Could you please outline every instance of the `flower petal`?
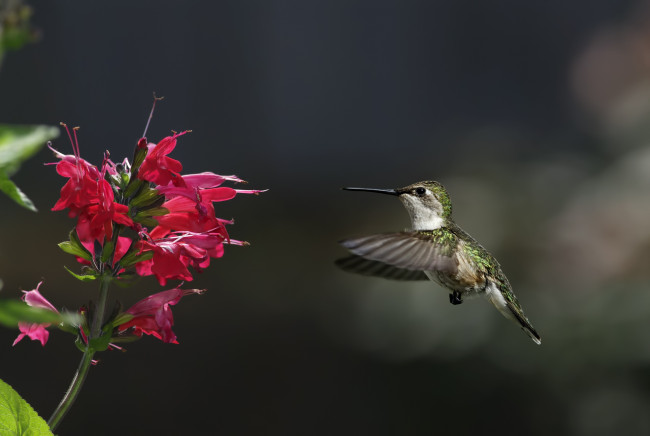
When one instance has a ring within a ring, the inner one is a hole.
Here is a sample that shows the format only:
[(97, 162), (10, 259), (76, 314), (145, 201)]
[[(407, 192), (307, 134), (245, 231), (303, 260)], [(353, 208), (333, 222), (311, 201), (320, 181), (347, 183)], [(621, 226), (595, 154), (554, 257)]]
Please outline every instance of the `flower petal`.
[(45, 345), (49, 337), (49, 332), (46, 328), (50, 324), (35, 324), (19, 322), (18, 325), (19, 329), (21, 332), (11, 346), (15, 346), (19, 342), (26, 336), (33, 340), (37, 340), (41, 342), (42, 346)]
[(22, 296), (22, 300), (30, 306), (35, 307), (44, 308), (56, 313), (59, 313), (57, 309), (46, 299), (40, 294), (39, 289), (43, 281), (40, 281), (35, 289), (30, 291), (21, 291), (25, 294)]
[(173, 322), (173, 317), (170, 305), (175, 305), (183, 296), (193, 294), (201, 294), (203, 290), (194, 289), (182, 290), (179, 288), (172, 289), (154, 294), (140, 301), (125, 312), (134, 316), (131, 320), (119, 326), (117, 331), (124, 331), (130, 328), (134, 328), (134, 334), (139, 336), (143, 334), (153, 335), (164, 342), (169, 343), (178, 343), (175, 335), (172, 330)]

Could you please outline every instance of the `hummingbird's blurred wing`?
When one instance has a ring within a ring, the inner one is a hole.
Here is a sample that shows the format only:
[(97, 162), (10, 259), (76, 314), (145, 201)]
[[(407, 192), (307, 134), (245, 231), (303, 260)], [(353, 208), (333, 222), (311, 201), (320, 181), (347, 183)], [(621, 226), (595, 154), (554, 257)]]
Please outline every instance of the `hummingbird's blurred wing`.
[(457, 273), (458, 267), (458, 260), (449, 246), (436, 243), (432, 237), (424, 233), (418, 232), (400, 232), (396, 233), (380, 234), (342, 241), (341, 244), (354, 254), (368, 260), (376, 261), (402, 269), (422, 271), (438, 271), (453, 275)]
[(352, 255), (347, 257), (336, 260), (335, 264), (345, 271), (363, 275), (380, 277), (393, 280), (408, 281), (429, 280), (429, 278), (423, 271), (417, 270), (412, 270), (396, 267), (382, 262), (366, 259), (360, 256)]

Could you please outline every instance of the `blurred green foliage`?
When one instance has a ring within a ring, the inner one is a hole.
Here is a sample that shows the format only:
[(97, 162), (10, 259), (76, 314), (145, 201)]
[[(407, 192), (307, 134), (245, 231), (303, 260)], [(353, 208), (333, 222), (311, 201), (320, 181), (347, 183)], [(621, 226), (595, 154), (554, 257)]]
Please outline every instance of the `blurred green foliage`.
[[(58, 129), (46, 126), (22, 126), (0, 125), (0, 190), (20, 205), (36, 212), (34, 204), (9, 178), (17, 171), (21, 163), (34, 154), (48, 141), (58, 136)], [(28, 43), (33, 42), (37, 39), (37, 32), (30, 26), (30, 18), (32, 14), (32, 9), (20, 0), (0, 0), (0, 67), (6, 51), (19, 49)]]
[(2, 0), (0, 3), (0, 66), (5, 52), (9, 50), (15, 50), (19, 49), (28, 43), (33, 42), (38, 38), (37, 33), (30, 25), (30, 18), (32, 14), (32, 9), (28, 6), (23, 4), (21, 0)]
[(21, 163), (33, 155), (48, 141), (57, 137), (59, 133), (57, 128), (50, 126), (22, 126), (0, 125), (0, 190), (22, 206), (34, 211), (36, 211), (34, 204), (9, 178), (19, 169)]

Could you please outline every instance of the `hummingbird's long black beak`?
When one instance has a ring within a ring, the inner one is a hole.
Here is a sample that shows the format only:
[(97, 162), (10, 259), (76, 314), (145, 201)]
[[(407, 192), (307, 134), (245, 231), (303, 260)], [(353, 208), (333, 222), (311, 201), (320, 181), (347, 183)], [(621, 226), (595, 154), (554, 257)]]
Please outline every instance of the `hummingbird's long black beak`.
[(393, 189), (383, 189), (371, 188), (349, 187), (344, 187), (343, 190), (356, 191), (360, 191), (373, 192), (385, 194), (398, 196), (400, 193)]

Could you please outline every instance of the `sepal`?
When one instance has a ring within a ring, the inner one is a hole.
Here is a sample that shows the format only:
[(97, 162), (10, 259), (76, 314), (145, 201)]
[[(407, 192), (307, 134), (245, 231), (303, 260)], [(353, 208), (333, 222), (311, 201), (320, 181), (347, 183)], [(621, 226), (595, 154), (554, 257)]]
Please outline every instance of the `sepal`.
[(149, 209), (148, 209), (137, 213), (133, 219), (135, 221), (149, 217), (158, 216), (163, 216), (169, 214), (169, 210), (167, 208), (161, 207), (157, 207)]
[(101, 243), (96, 239), (93, 241), (94, 259), (94, 264), (96, 265), (100, 265), (100, 260), (102, 256), (103, 251), (103, 247)]
[(88, 347), (86, 343), (84, 341), (81, 336), (77, 336), (76, 340), (75, 341), (75, 346), (83, 353), (85, 353)]
[(141, 336), (134, 335), (130, 334), (121, 334), (117, 336), (113, 336), (111, 339), (111, 344), (122, 343), (131, 343), (141, 339)]
[(129, 183), (130, 179), (129, 172), (123, 167), (125, 166), (121, 164), (117, 164), (116, 167), (117, 174), (116, 177), (116, 182), (122, 192), (125, 190)]
[(122, 258), (119, 262), (120, 266), (124, 268), (128, 267), (140, 262), (152, 259), (154, 254), (152, 251), (139, 252), (139, 249), (134, 247), (126, 254)]
[(157, 226), (159, 224), (158, 221), (153, 218), (149, 217), (144, 217), (136, 219), (134, 217), (133, 221), (137, 222), (144, 226), (144, 227), (153, 228)]
[(148, 153), (147, 143), (145, 138), (143, 138), (138, 142), (138, 146), (134, 152), (133, 163), (131, 168), (132, 180), (136, 180), (132, 175), (136, 175), (141, 165), (144, 161)]
[(164, 198), (156, 189), (150, 188), (143, 190), (130, 201), (129, 204), (132, 207), (141, 208), (155, 202), (160, 198)]
[(132, 320), (134, 317), (133, 315), (125, 312), (121, 312), (113, 319), (112, 323), (114, 326), (118, 326), (126, 323)]
[(100, 255), (100, 260), (102, 264), (107, 263), (113, 254), (114, 250), (114, 246), (115, 244), (111, 241), (106, 241), (103, 247), (101, 257)]
[(137, 194), (138, 192), (143, 186), (146, 182), (136, 178), (131, 178), (131, 179), (127, 187), (124, 192), (124, 196), (125, 198), (129, 198)]
[(79, 280), (83, 282), (87, 282), (96, 280), (98, 276), (98, 274), (86, 274), (80, 275), (73, 272), (71, 270), (64, 266), (65, 269), (74, 277)]
[(104, 351), (108, 348), (111, 341), (113, 329), (113, 323), (109, 322), (103, 326), (101, 335), (97, 338), (90, 339), (88, 345), (92, 350), (97, 351)]

